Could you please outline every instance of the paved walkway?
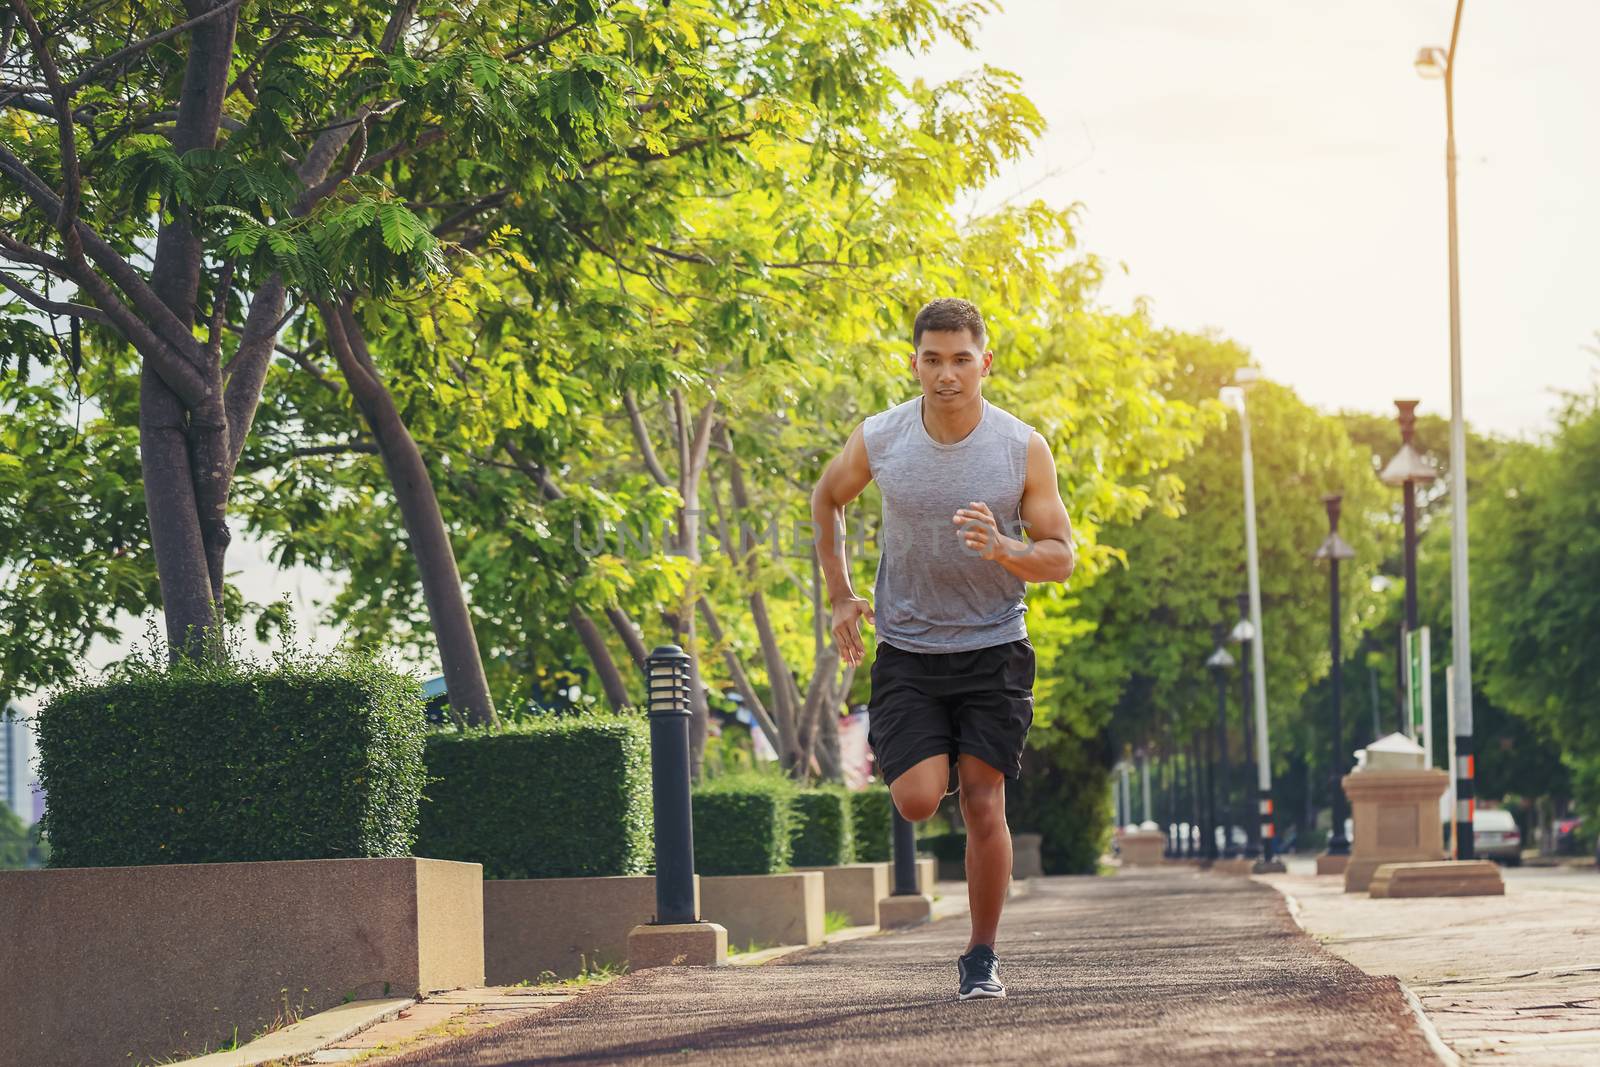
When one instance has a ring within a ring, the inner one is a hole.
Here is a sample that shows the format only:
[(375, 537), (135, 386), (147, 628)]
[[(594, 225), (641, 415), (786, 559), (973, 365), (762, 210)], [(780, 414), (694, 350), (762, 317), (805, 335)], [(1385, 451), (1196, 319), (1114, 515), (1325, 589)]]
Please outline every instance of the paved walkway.
[(1184, 869), (1100, 878), (1038, 880), (1029, 895), (1008, 907), (1000, 949), (1009, 1000), (961, 1003), (954, 1000), (954, 958), (965, 945), (966, 922), (957, 918), (897, 934), (833, 944), (752, 968), (658, 970), (633, 974), (530, 1018), (386, 1062), (385, 1067), (643, 1063), (851, 1065), (926, 1062), (1134, 1065), (1215, 1061), (1311, 1065), (1437, 1065), (1395, 979), (1370, 977), (1322, 949), (1294, 925), (1278, 893), (1251, 880), (1202, 874)]
[(1600, 930), (1595, 921), (1595, 893), (1600, 890), (1600, 873), (1505, 870), (1506, 896), (1375, 900), (1364, 894), (1344, 894), (1341, 879), (1296, 875), (1263, 878), (1295, 899), (1304, 928), (1336, 954), (1373, 974), (1392, 974), (1413, 991), (1446, 1043), (1468, 1064), (1511, 1063), (1525, 1067), (1600, 1063)]

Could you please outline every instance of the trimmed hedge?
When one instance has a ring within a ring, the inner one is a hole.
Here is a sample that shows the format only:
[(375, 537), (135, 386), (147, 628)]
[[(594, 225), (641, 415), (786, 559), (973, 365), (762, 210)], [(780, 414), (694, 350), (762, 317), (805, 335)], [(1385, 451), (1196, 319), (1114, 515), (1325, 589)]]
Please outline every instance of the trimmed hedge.
[(886, 787), (872, 787), (867, 789), (851, 793), (851, 814), (854, 833), (856, 862), (892, 862), (892, 797)]
[(964, 860), (966, 852), (967, 835), (965, 831), (953, 831), (949, 832), (922, 836), (917, 839), (917, 850), (928, 854), (942, 862), (953, 862), (958, 863)]
[(792, 836), (792, 851), (791, 864), (796, 867), (831, 866), (855, 862), (855, 853), (850, 794), (842, 788), (834, 786), (801, 791), (794, 797), (795, 827)]
[(775, 873), (789, 869), (795, 820), (796, 786), (786, 778), (768, 774), (739, 774), (714, 779), (694, 790), (692, 798), (695, 863), (696, 873), (707, 876)]
[(76, 684), (55, 695), (38, 713), (41, 783), (47, 793), (46, 826), (53, 868), (358, 857), (395, 857), (410, 854), (423, 784), (424, 699), (416, 681), (360, 653), (319, 658), (285, 652), (265, 666), (239, 657), (169, 663), (148, 651), (130, 659), (113, 679)]
[(428, 737), (425, 759), (429, 777), (416, 843), (417, 856), (482, 863), (486, 878), (536, 878), (643, 874), (654, 868), (653, 815), (648, 721), (642, 717), (589, 712), (581, 715), (540, 717), (502, 726), (498, 731), (439, 732)]

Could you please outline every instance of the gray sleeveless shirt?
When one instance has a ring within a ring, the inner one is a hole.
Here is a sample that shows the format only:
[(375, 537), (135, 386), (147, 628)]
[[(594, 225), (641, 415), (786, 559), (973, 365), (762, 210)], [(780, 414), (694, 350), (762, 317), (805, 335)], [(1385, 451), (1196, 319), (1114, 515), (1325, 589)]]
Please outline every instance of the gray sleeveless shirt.
[(988, 505), (1004, 535), (1021, 538), (1020, 510), (1031, 426), (984, 400), (979, 424), (965, 439), (949, 445), (933, 440), (923, 423), (921, 395), (864, 420), (863, 435), (872, 477), (879, 485), (882, 501), (882, 522), (878, 538), (880, 553), (873, 602), (876, 638), (906, 651), (926, 653), (970, 651), (1026, 638), (1025, 583), (994, 561), (981, 559), (975, 550), (967, 548), (952, 518), (957, 509), (979, 499)]

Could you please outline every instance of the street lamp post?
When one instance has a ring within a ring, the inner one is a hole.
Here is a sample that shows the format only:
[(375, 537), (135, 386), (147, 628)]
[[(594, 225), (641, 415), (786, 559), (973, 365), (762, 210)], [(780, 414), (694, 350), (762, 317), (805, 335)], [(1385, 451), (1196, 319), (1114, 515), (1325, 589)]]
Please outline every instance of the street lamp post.
[[(1419, 628), (1416, 569), (1417, 536), (1416, 531), (1416, 490), (1419, 485), (1426, 486), (1435, 480), (1437, 474), (1425, 461), (1413, 443), (1415, 428), (1415, 410), (1419, 402), (1414, 400), (1397, 400), (1398, 420), (1402, 438), (1401, 448), (1383, 469), (1379, 479), (1391, 486), (1400, 486), (1403, 490), (1404, 539), (1404, 598), (1405, 632), (1408, 636)], [(1401, 704), (1401, 732), (1407, 732), (1411, 725)], [(1408, 655), (1408, 645), (1402, 645), (1402, 656)]]
[(1226, 671), (1234, 666), (1234, 660), (1223, 645), (1227, 629), (1224, 623), (1213, 624), (1214, 651), (1205, 662), (1217, 683), (1218, 701), (1217, 738), (1221, 802), (1219, 813), (1222, 819), (1223, 853), (1229, 856), (1237, 854), (1232, 838), (1233, 814), (1229, 792), (1230, 776), (1227, 737), (1226, 706)]
[(1451, 385), (1452, 402), (1449, 485), (1452, 508), (1452, 591), (1453, 697), (1456, 721), (1457, 835), (1460, 860), (1474, 859), (1472, 823), (1474, 812), (1473, 790), (1474, 758), (1469, 612), (1467, 494), (1462, 387), (1453, 84), (1454, 66), (1464, 0), (1457, 0), (1448, 50), (1431, 47), (1421, 49), (1414, 64), (1420, 75), (1444, 80), (1447, 134), (1446, 153)]
[[(1249, 772), (1254, 766), (1253, 732), (1250, 712), (1251, 678), (1250, 655), (1255, 629), (1249, 618), (1249, 593), (1242, 593), (1237, 596), (1239, 618), (1232, 629), (1229, 639), (1241, 645), (1241, 716), (1244, 733), (1244, 760), (1247, 783), (1253, 776)], [(1260, 827), (1258, 822), (1247, 819), (1247, 834), (1246, 855), (1254, 859), (1260, 855), (1261, 847)]]
[[(1222, 399), (1239, 413), (1242, 438), (1242, 464), (1245, 510), (1248, 588), (1251, 621), (1255, 632), (1251, 649), (1256, 737), (1255, 754), (1258, 791), (1258, 805), (1262, 851), (1261, 864), (1265, 870), (1278, 870), (1273, 861), (1275, 848), (1270, 751), (1269, 743), (1264, 652), (1265, 635), (1262, 624), (1259, 567), (1253, 482), (1253, 460), (1248, 413), (1244, 390), (1239, 385), (1222, 389)], [(1253, 380), (1254, 372), (1241, 370), (1234, 376), (1241, 381)]]
[(1184, 757), (1183, 789), (1188, 816), (1183, 822), (1179, 854), (1181, 858), (1192, 859), (1194, 855), (1194, 836), (1198, 818), (1199, 807), (1196, 774), (1196, 756), (1192, 733)]
[(1329, 567), (1331, 684), (1333, 713), (1332, 718), (1333, 777), (1332, 792), (1332, 826), (1327, 848), (1327, 855), (1341, 856), (1350, 854), (1350, 845), (1344, 833), (1345, 801), (1340, 775), (1344, 762), (1344, 734), (1342, 720), (1342, 669), (1339, 567), (1341, 561), (1353, 559), (1356, 554), (1337, 532), (1342, 500), (1341, 495), (1331, 494), (1323, 497), (1329, 523), (1329, 534), (1314, 555), (1314, 559), (1328, 561)]
[(1194, 801), (1195, 816), (1189, 827), (1189, 857), (1204, 859), (1211, 854), (1206, 852), (1205, 831), (1210, 824), (1211, 788), (1205, 781), (1206, 746), (1203, 740), (1204, 729), (1195, 729), (1189, 736), (1189, 791)]

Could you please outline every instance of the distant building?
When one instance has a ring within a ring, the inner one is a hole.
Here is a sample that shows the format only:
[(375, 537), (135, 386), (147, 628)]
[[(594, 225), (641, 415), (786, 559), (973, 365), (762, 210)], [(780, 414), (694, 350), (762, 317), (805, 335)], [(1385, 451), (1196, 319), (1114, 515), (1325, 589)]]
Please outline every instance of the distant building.
[(35, 741), (31, 723), (23, 717), (27, 712), (19, 705), (9, 702), (0, 716), (0, 800), (26, 823), (31, 824), (37, 821), (36, 808), (42, 813), (42, 792), (35, 801), (36, 778), (34, 769)]

